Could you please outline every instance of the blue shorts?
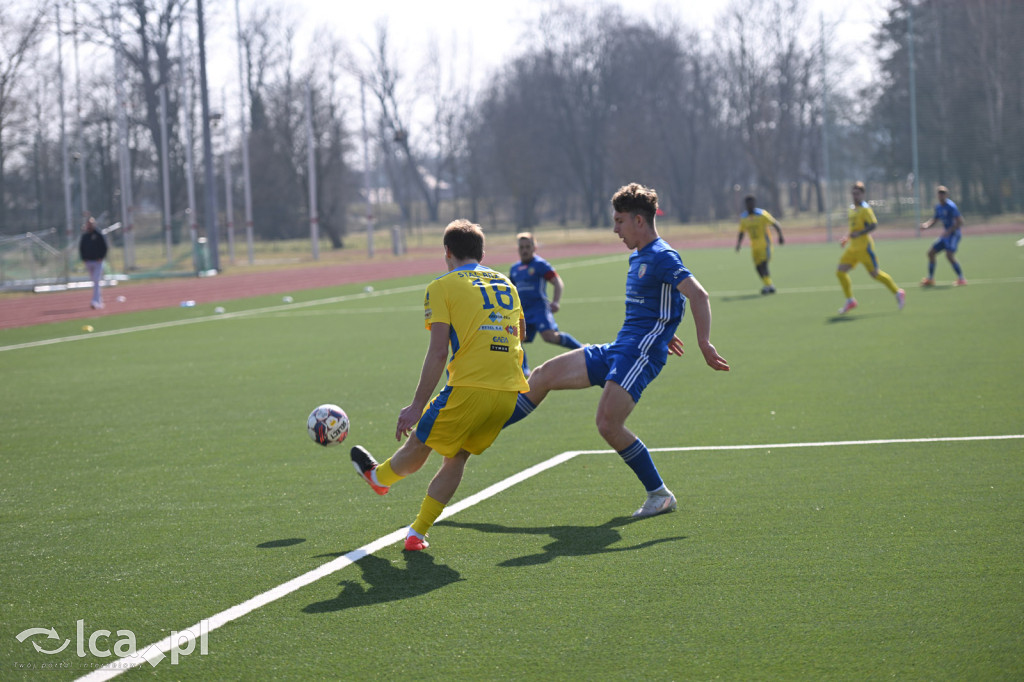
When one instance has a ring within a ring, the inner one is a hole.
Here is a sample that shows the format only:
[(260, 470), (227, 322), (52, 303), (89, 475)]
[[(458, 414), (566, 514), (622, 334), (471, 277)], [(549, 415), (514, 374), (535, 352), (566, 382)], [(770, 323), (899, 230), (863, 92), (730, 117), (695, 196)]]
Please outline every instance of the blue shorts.
[(532, 342), (537, 333), (547, 330), (552, 330), (557, 331), (558, 327), (551, 312), (546, 305), (542, 307), (538, 305), (524, 315), (526, 321), (525, 334), (525, 342)]
[(613, 344), (585, 345), (584, 352), (587, 371), (591, 385), (604, 386), (606, 381), (611, 380), (623, 387), (637, 403), (646, 386), (660, 373), (663, 365), (653, 362), (648, 356), (639, 354), (635, 348), (625, 348), (617, 347)]
[(950, 237), (940, 237), (932, 244), (931, 249), (937, 253), (941, 252), (945, 250), (954, 253), (957, 251), (961, 235), (960, 231), (956, 231)]

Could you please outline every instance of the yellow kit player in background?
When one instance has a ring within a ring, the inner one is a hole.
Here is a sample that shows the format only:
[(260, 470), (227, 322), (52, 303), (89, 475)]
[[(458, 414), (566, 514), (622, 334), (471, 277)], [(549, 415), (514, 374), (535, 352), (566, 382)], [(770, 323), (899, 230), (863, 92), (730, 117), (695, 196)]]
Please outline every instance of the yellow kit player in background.
[(863, 263), (872, 277), (879, 281), (895, 295), (900, 310), (904, 307), (905, 293), (888, 274), (879, 269), (873, 240), (870, 233), (876, 229), (878, 222), (872, 209), (865, 200), (865, 187), (863, 182), (857, 181), (851, 189), (853, 202), (849, 210), (849, 234), (842, 237), (839, 245), (845, 248), (837, 269), (837, 276), (846, 299), (844, 306), (839, 310), (839, 314), (845, 314), (857, 307), (858, 303), (853, 296), (851, 279), (848, 272), (859, 263)]
[[(515, 408), (518, 394), (530, 390), (523, 373), (521, 340), (525, 327), (522, 306), (515, 287), (506, 276), (479, 264), (483, 257), (484, 235), (479, 225), (460, 219), (448, 224), (443, 235), (444, 257), (448, 272), (427, 285), (424, 306), (425, 322), (431, 338), (411, 404), (400, 410), (395, 439), (409, 438), (389, 459), (379, 465), (368, 451), (358, 444), (350, 450), (354, 467), (375, 492), (383, 496), (394, 483), (420, 469), (434, 450), (445, 458), (429, 485), (419, 513), (406, 536), (405, 549), (413, 552), (427, 547), (426, 535), (456, 491), (470, 455), (483, 453), (493, 442)], [(428, 404), (428, 400), (447, 366), (448, 378), (446, 385)]]
[(779, 223), (768, 211), (756, 207), (756, 199), (753, 195), (749, 195), (745, 197), (745, 211), (741, 216), (735, 249), (738, 253), (745, 233), (749, 235), (751, 244), (751, 252), (757, 273), (761, 277), (763, 284), (761, 291), (762, 295), (775, 293), (776, 289), (773, 285), (768, 266), (771, 256), (771, 239), (769, 227), (774, 227), (780, 245), (785, 244)]

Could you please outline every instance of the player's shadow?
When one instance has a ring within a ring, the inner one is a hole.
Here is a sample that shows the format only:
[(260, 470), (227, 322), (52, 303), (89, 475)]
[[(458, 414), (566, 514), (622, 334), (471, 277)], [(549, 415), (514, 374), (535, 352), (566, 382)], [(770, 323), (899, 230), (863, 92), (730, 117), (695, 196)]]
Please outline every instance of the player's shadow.
[(767, 298), (767, 296), (757, 293), (753, 293), (749, 294), (743, 294), (729, 295), (716, 297), (716, 299), (725, 302), (730, 302), (745, 301), (757, 299)]
[(871, 313), (860, 313), (841, 315), (835, 315), (831, 316), (826, 319), (826, 324), (845, 323), (861, 320), (866, 320), (874, 318), (887, 317), (896, 315), (899, 311), (889, 312), (880, 311)]
[(582, 556), (607, 553), (641, 550), (661, 543), (687, 539), (685, 535), (654, 539), (630, 546), (616, 547), (611, 546), (622, 539), (622, 534), (616, 529), (638, 520), (631, 517), (616, 517), (599, 526), (556, 526), (518, 527), (489, 523), (467, 523), (445, 520), (437, 524), (492, 533), (537, 535), (551, 536), (553, 541), (543, 546), (541, 552), (508, 559), (497, 565), (509, 567), (537, 565), (550, 562), (559, 557), (566, 556)]
[(461, 574), (444, 564), (436, 564), (434, 557), (424, 552), (403, 552), (406, 568), (398, 568), (390, 561), (371, 554), (363, 557), (354, 564), (362, 570), (363, 582), (352, 580), (341, 580), (342, 590), (336, 598), (312, 603), (303, 608), (303, 612), (313, 614), (334, 612), (352, 608), (401, 600), (420, 596), (461, 580)]

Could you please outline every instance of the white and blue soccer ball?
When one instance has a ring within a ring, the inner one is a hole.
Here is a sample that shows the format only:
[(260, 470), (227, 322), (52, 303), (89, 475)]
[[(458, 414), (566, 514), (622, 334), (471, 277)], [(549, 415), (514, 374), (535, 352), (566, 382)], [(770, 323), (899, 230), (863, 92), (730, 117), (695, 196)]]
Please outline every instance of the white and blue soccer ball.
[(350, 423), (348, 416), (343, 409), (334, 404), (323, 404), (314, 409), (308, 418), (307, 423), (308, 434), (313, 441), (323, 446), (332, 446), (342, 443), (348, 434)]

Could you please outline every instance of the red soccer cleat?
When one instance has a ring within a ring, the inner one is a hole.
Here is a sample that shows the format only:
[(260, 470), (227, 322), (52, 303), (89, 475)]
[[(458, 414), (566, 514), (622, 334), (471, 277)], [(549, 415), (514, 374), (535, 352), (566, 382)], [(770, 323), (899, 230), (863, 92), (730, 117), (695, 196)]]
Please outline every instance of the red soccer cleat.
[(429, 543), (426, 540), (415, 535), (410, 535), (405, 538), (404, 551), (420, 551), (429, 547)]

